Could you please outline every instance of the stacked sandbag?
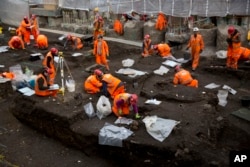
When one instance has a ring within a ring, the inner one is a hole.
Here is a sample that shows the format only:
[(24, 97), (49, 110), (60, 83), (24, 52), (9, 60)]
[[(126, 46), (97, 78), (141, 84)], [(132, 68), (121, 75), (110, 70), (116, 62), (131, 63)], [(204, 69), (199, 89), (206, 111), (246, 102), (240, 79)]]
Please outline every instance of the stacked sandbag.
[(128, 40), (137, 41), (141, 41), (143, 38), (143, 26), (144, 22), (142, 21), (137, 21), (131, 20), (133, 21), (127, 21), (124, 25), (124, 39)]
[(150, 20), (144, 23), (143, 36), (147, 34), (149, 34), (153, 44), (157, 44), (165, 41), (165, 34), (166, 30), (157, 30), (155, 27), (156, 21), (154, 20)]

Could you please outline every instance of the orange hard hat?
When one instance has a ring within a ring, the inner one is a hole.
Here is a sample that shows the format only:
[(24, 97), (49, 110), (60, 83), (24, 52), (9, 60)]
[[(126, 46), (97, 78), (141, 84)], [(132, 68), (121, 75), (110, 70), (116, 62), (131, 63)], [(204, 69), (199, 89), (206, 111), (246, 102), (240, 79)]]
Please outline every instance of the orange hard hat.
[(230, 35), (234, 33), (235, 29), (234, 26), (230, 26), (228, 29), (228, 34), (230, 34)]
[(50, 50), (51, 54), (55, 55), (56, 53), (57, 55), (58, 51), (56, 48), (51, 48)]
[(103, 72), (101, 70), (97, 69), (95, 69), (94, 72), (94, 74), (98, 76), (102, 76), (103, 74)]
[(144, 37), (144, 39), (149, 39), (150, 37), (149, 33), (148, 35), (147, 33)]
[(130, 99), (130, 103), (132, 104), (136, 104), (138, 100), (138, 96), (135, 94), (131, 94)]

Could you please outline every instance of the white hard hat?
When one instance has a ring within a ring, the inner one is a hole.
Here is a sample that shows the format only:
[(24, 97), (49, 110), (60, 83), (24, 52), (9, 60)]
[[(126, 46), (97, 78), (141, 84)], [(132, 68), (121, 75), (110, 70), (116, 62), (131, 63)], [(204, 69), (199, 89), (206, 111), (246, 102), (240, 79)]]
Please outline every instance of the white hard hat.
[(193, 30), (195, 32), (199, 31), (199, 28), (198, 27), (194, 27)]

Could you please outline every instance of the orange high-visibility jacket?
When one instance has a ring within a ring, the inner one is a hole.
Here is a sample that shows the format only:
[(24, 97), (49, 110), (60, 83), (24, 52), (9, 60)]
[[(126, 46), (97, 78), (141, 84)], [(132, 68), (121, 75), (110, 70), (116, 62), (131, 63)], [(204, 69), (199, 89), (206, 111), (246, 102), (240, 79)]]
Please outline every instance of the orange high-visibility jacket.
[(30, 21), (31, 25), (31, 33), (34, 37), (35, 42), (39, 34), (38, 25), (37, 18), (33, 19), (31, 17)]
[(114, 30), (115, 32), (120, 35), (123, 34), (123, 26), (121, 22), (119, 21), (121, 20), (116, 19), (114, 22), (114, 26), (113, 24)]
[(72, 36), (71, 43), (72, 48), (75, 49), (79, 49), (83, 48), (83, 44), (80, 38), (78, 37), (76, 37)]
[[(8, 43), (9, 47), (13, 49), (22, 49), (26, 48), (24, 47), (24, 43), (22, 39), (20, 38), (22, 37), (17, 36), (13, 36)], [(18, 41), (15, 40), (18, 39)]]
[(45, 35), (41, 34), (39, 35), (38, 36), (36, 41), (38, 48), (48, 48), (48, 39)]
[(229, 67), (235, 69), (239, 68), (238, 67), (238, 60), (240, 59), (241, 53), (241, 45), (240, 38), (240, 34), (237, 30), (237, 33), (231, 36), (230, 34), (228, 38), (232, 40), (232, 41), (233, 42), (229, 43), (227, 51), (227, 63), (226, 61), (227, 67)]
[[(117, 95), (114, 98), (112, 109), (113, 113), (117, 116), (121, 116), (120, 115), (118, 112), (120, 108), (122, 111), (122, 115), (128, 115), (130, 111), (129, 109), (130, 107), (129, 97), (132, 95), (128, 93), (122, 93)], [(119, 106), (119, 101), (120, 101), (123, 100), (124, 102), (123, 104)]]
[(44, 82), (43, 81), (43, 86), (46, 87), (48, 87), (48, 84), (46, 78), (41, 74), (39, 74), (36, 79), (35, 86), (35, 94), (39, 96), (47, 96), (51, 94), (48, 90), (40, 90), (39, 87), (38, 81), (41, 77), (42, 78)]
[(117, 78), (110, 74), (103, 74), (102, 82), (103, 81), (107, 83), (107, 89), (112, 98), (116, 97), (114, 96), (120, 93), (124, 93), (125, 91), (124, 85), (123, 85), (121, 80)]
[(152, 43), (151, 39), (146, 40), (145, 38), (143, 42), (142, 49), (143, 49), (142, 56), (147, 56), (153, 53), (152, 44)]
[(158, 30), (163, 30), (163, 29), (167, 28), (167, 20), (164, 14), (165, 13), (160, 12), (158, 15), (157, 21), (155, 25), (155, 28)]
[(171, 49), (168, 44), (164, 43), (166, 44), (158, 44), (158, 54), (162, 57), (166, 57), (171, 55)]
[(195, 82), (193, 82), (194, 80), (191, 75), (189, 71), (183, 69), (179, 69), (181, 70), (179, 71), (174, 75), (173, 84), (175, 85), (180, 84), (188, 86), (197, 87), (198, 87), (198, 82), (196, 79)]
[(109, 55), (109, 48), (107, 42), (104, 40), (101, 41), (101, 45), (99, 44), (98, 46), (99, 41), (97, 40), (94, 41), (93, 55), (99, 55), (107, 57), (105, 56)]
[(101, 82), (97, 79), (96, 75), (93, 74), (89, 76), (84, 83), (84, 88), (87, 93), (94, 93), (92, 94), (100, 92), (100, 88), (102, 87), (102, 82)]
[(241, 53), (240, 60), (250, 60), (250, 49), (249, 49), (245, 47), (241, 47)]
[[(42, 64), (44, 67), (48, 67), (51, 71), (51, 74), (49, 74), (50, 80), (50, 85), (53, 85), (54, 84), (54, 80), (56, 75), (56, 70), (54, 62), (54, 58), (51, 53), (50, 51), (49, 51), (43, 60)], [(48, 61), (49, 59), (50, 57), (50, 61)]]
[(24, 42), (26, 43), (30, 43), (30, 37), (31, 31), (30, 26), (31, 26), (30, 22), (27, 23), (23, 20), (22, 20), (19, 29), (20, 27), (20, 30), (24, 38)]

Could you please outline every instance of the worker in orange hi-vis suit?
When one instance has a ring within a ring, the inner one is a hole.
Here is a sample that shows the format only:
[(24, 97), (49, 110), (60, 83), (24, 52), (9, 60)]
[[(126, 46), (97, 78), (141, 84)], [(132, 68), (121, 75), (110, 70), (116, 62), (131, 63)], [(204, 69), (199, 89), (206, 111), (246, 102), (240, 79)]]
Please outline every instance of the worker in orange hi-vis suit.
[(97, 69), (94, 72), (94, 73), (102, 83), (102, 90), (101, 90), (103, 95), (107, 96), (111, 96), (111, 98), (114, 98), (117, 94), (124, 93), (125, 91), (125, 84), (121, 80), (110, 74), (104, 74), (101, 70)]
[(228, 36), (227, 41), (228, 45), (227, 54), (227, 60), (226, 65), (228, 68), (237, 69), (238, 67), (238, 60), (240, 59), (241, 55), (241, 41), (240, 32), (233, 26), (229, 26), (228, 31)]
[(160, 43), (162, 44), (157, 44), (153, 46), (154, 52), (155, 50), (156, 55), (159, 55), (164, 58), (172, 60), (176, 60), (176, 58), (172, 55), (170, 46), (166, 43)]
[(199, 64), (200, 54), (204, 49), (204, 43), (202, 35), (198, 33), (199, 31), (200, 30), (196, 27), (193, 28), (193, 33), (194, 33), (191, 37), (188, 43), (186, 50), (189, 50), (187, 49), (191, 48), (192, 64), (192, 70), (195, 71)]
[(184, 69), (179, 65), (178, 64), (175, 68), (176, 74), (174, 75), (173, 84), (176, 86), (178, 84), (184, 85), (196, 88), (198, 88), (198, 80), (192, 78), (192, 77), (189, 71), (188, 71)]
[(47, 49), (48, 47), (48, 40), (47, 36), (43, 35), (44, 34), (39, 34), (36, 40), (36, 46), (40, 49)]
[(69, 34), (68, 33), (67, 38), (64, 44), (64, 48), (66, 48), (68, 44), (71, 45), (72, 49), (75, 50), (77, 49), (78, 50), (82, 48), (83, 48), (83, 44), (80, 38), (78, 37), (73, 36)]
[(24, 43), (21, 37), (17, 36), (14, 36), (9, 40), (8, 44), (11, 49), (25, 49)]
[(98, 79), (96, 74), (94, 73), (90, 75), (85, 81), (83, 86), (85, 91), (88, 93), (93, 94), (95, 94), (100, 92), (102, 87), (102, 82)]
[(105, 65), (106, 69), (109, 70), (109, 66), (108, 63), (107, 58), (109, 55), (109, 48), (107, 42), (104, 40), (102, 35), (98, 35), (97, 41), (96, 39), (94, 42), (93, 55), (94, 55), (96, 59), (96, 63), (101, 65)]
[(143, 43), (142, 46), (142, 55), (141, 53), (142, 57), (146, 57), (152, 55), (153, 51), (153, 47), (152, 42), (150, 38), (150, 35), (146, 34), (144, 37)]
[(56, 74), (56, 70), (54, 61), (54, 57), (58, 55), (58, 50), (55, 48), (51, 48), (49, 52), (48, 52), (43, 60), (42, 65), (45, 67), (49, 68), (51, 72), (49, 75), (49, 84), (52, 85), (54, 84), (54, 82)]
[(39, 34), (39, 29), (37, 20), (36, 15), (32, 14), (30, 21), (31, 27), (31, 34), (33, 35), (35, 43), (37, 40), (37, 38)]
[(158, 17), (156, 22), (155, 27), (157, 30), (163, 30), (167, 28), (167, 24), (168, 24), (165, 14), (161, 12), (159, 12)]
[(249, 49), (245, 47), (241, 47), (241, 53), (240, 60), (246, 60), (244, 61), (250, 60), (250, 49)]
[(141, 117), (138, 112), (138, 105), (137, 107), (138, 100), (138, 96), (136, 94), (126, 93), (122, 93), (117, 95), (116, 95), (113, 102), (112, 110), (114, 114), (118, 117), (120, 117), (124, 116), (129, 115), (130, 111), (130, 106), (132, 107), (135, 114), (135, 118), (138, 119)]
[(114, 22), (114, 23), (113, 27), (115, 32), (120, 35), (124, 34), (123, 33), (123, 25), (120, 20), (116, 19)]
[(56, 90), (50, 90), (50, 86), (51, 86), (49, 82), (48, 83), (48, 78), (51, 72), (52, 71), (48, 68), (44, 68), (42, 72), (38, 75), (35, 81), (35, 94), (38, 96), (51, 96), (55, 97), (57, 95), (58, 89)]
[(94, 11), (94, 16), (95, 14), (94, 18), (93, 27), (94, 25), (93, 38), (94, 40), (97, 39), (98, 35), (101, 34), (99, 35), (104, 35), (104, 29), (103, 31), (104, 22), (103, 18), (100, 16), (99, 12), (99, 8), (95, 8)]
[(20, 27), (19, 27), (23, 37), (23, 39), (25, 43), (25, 44), (30, 45), (30, 39), (31, 29), (31, 25), (27, 16), (24, 16), (23, 20), (21, 22)]

